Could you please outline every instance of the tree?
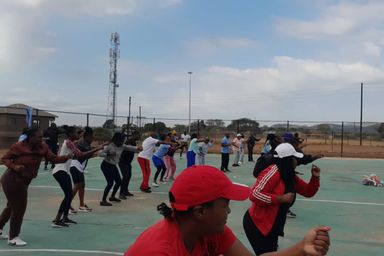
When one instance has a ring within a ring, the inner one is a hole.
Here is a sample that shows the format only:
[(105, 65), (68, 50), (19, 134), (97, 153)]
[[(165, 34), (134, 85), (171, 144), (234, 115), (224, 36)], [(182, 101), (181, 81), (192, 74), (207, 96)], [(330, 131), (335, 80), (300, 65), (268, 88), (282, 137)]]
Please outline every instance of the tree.
[(195, 121), (191, 123), (191, 132), (197, 132), (198, 130), (198, 126), (199, 124), (199, 129), (200, 131), (204, 130), (207, 126), (205, 124), (203, 120), (199, 121)]
[(225, 125), (224, 121), (220, 119), (209, 119), (205, 121), (207, 128), (211, 129), (212, 128), (223, 128)]
[[(138, 131), (139, 129), (137, 126), (137, 125), (131, 123), (130, 126), (130, 132), (134, 131)], [(122, 132), (128, 132), (127, 127), (128, 127), (127, 124), (123, 124), (121, 128)]]
[(379, 128), (378, 126), (377, 130), (379, 133), (381, 138), (384, 138), (384, 123), (380, 123)]
[(109, 129), (113, 129), (117, 127), (114, 123), (113, 119), (109, 119), (107, 120), (106, 120), (102, 127), (105, 128)]
[(318, 130), (323, 134), (328, 135), (332, 130), (329, 124), (319, 124), (317, 127)]
[(237, 132), (237, 128), (239, 128), (239, 132), (243, 133), (248, 131), (252, 133), (258, 133), (260, 132), (259, 123), (255, 121), (248, 118), (240, 118), (242, 119), (234, 120), (232, 121), (230, 125), (229, 125), (226, 127), (230, 130), (236, 130)]
[(155, 128), (153, 124), (154, 123), (148, 123), (144, 125), (143, 130), (146, 132), (151, 131), (155, 131), (159, 133), (163, 133), (170, 129), (167, 127), (165, 123), (161, 122), (155, 122)]
[(110, 129), (98, 127), (93, 129), (94, 135), (94, 140), (97, 141), (110, 141), (112, 137), (112, 133)]
[(187, 126), (185, 125), (179, 124), (175, 124), (173, 128), (176, 132), (180, 134), (184, 132), (185, 131), (187, 131)]

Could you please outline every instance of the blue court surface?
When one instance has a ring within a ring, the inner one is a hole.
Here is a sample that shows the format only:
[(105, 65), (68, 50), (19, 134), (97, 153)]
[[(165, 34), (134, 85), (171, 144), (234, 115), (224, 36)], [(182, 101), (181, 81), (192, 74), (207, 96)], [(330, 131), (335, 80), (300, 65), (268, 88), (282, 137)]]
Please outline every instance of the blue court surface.
[[(159, 188), (153, 188), (153, 193), (149, 194), (139, 192), (139, 185), (141, 181), (141, 172), (136, 159), (133, 164), (133, 175), (129, 190), (136, 195), (110, 207), (99, 206), (102, 192), (106, 183), (99, 167), (101, 159), (97, 158), (89, 161), (86, 177), (86, 203), (94, 210), (90, 213), (80, 213), (70, 216), (79, 224), (59, 229), (51, 227), (51, 222), (55, 215), (63, 196), (62, 192), (50, 171), (40, 170), (38, 177), (30, 184), (28, 206), (21, 232), (20, 237), (29, 244), (24, 247), (16, 247), (8, 246), (5, 241), (0, 241), (0, 255), (8, 256), (23, 255), (43, 256), (52, 255), (121, 255), (142, 231), (162, 218), (156, 211), (156, 206), (163, 201), (167, 202), (167, 192), (171, 183), (161, 184)], [(331, 227), (331, 248), (328, 255), (347, 255), (351, 256), (372, 255), (384, 255), (384, 225), (382, 219), (384, 208), (384, 188), (368, 187), (361, 185), (360, 182), (365, 174), (376, 173), (380, 178), (384, 178), (384, 160), (342, 159), (325, 158), (315, 162), (322, 170), (320, 191), (315, 197), (308, 199), (299, 197), (292, 209), (298, 216), (293, 219), (288, 219), (285, 228), (285, 237), (280, 239), (280, 247), (286, 247), (301, 239), (308, 228), (318, 225), (327, 225)], [(243, 214), (250, 205), (249, 201), (231, 203), (232, 212), (229, 217), (228, 224), (243, 243), (250, 248), (242, 227)], [(239, 167), (233, 167), (228, 175), (233, 181), (251, 185), (255, 182), (252, 173), (254, 163), (247, 162)], [(220, 155), (212, 155), (207, 156), (207, 165), (220, 166)], [(299, 166), (298, 170), (304, 173), (303, 179), (308, 180), (310, 175), (310, 166)], [(186, 166), (186, 160), (176, 156), (177, 164), (177, 174)], [(0, 192), (0, 208), (3, 208), (6, 202), (4, 194)], [(78, 208), (78, 198), (75, 198), (72, 205)], [(0, 166), (0, 174), (4, 171), (6, 167)], [(4, 229), (8, 231), (8, 223)], [(154, 170), (152, 165), (152, 177)]]

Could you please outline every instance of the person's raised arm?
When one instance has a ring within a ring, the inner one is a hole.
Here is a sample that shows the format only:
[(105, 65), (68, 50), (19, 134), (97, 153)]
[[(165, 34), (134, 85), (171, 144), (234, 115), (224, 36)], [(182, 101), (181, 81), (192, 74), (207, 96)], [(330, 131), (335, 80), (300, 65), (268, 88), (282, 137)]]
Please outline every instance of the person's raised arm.
[(101, 150), (110, 143), (108, 142), (106, 142), (88, 151), (84, 152), (80, 151), (81, 152), (77, 157), (80, 159), (85, 159), (90, 158), (97, 152)]
[[(291, 247), (274, 252), (265, 253), (260, 256), (321, 256), (326, 255), (329, 249), (330, 243), (329, 233), (330, 227), (320, 226), (311, 229), (307, 232), (302, 240)], [(224, 255), (227, 256), (250, 256), (254, 255), (238, 240), (227, 250)]]
[(320, 226), (311, 229), (304, 236), (303, 240), (288, 248), (275, 252), (267, 253), (261, 255), (263, 256), (321, 256), (326, 255), (329, 249), (330, 243), (329, 233), (330, 227)]
[(110, 155), (111, 148), (111, 144), (110, 144), (106, 146), (105, 146), (99, 154), (100, 157), (106, 157)]
[(71, 154), (64, 156), (60, 156), (56, 155), (47, 147), (46, 146), (45, 158), (50, 161), (54, 163), (63, 163), (67, 161), (67, 160), (72, 158), (73, 156), (73, 154)]
[(18, 155), (17, 151), (17, 147), (19, 147), (19, 145), (17, 144), (15, 144), (11, 146), (11, 147), (6, 153), (6, 154), (2, 156), (1, 161), (5, 166), (16, 171), (20, 171), (25, 168), (23, 165), (18, 165), (14, 164), (14, 157), (15, 159)]
[(140, 151), (141, 147), (134, 146), (130, 145), (123, 145), (123, 146), (125, 150), (137, 153)]

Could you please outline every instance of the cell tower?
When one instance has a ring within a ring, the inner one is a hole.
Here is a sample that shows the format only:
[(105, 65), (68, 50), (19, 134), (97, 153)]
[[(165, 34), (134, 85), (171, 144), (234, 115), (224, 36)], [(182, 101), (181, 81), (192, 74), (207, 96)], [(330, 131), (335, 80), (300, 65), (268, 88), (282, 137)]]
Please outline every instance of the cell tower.
[(117, 111), (116, 98), (116, 88), (120, 86), (117, 82), (117, 60), (118, 60), (120, 56), (120, 52), (119, 48), (120, 42), (119, 34), (116, 32), (111, 34), (110, 43), (111, 43), (110, 54), (109, 52), (110, 58), (110, 77), (109, 88), (108, 109), (108, 114), (109, 118), (107, 119), (113, 120), (113, 125), (116, 125), (116, 115)]

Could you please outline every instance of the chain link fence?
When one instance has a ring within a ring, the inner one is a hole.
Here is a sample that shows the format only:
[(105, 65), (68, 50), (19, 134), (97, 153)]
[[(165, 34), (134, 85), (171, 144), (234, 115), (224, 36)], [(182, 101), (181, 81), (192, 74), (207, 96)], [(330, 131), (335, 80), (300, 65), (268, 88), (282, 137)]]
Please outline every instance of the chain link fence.
[[(107, 115), (92, 113), (73, 112), (39, 109), (33, 115), (34, 124), (43, 129), (47, 128), (50, 122), (55, 122), (58, 126), (62, 125), (89, 126), (94, 128), (96, 139), (107, 140), (113, 132), (118, 130), (126, 132), (139, 131), (144, 138), (148, 132), (153, 131), (163, 133), (174, 131), (180, 134), (186, 132), (190, 134), (195, 133), (200, 137), (208, 137), (218, 143), (226, 133), (234, 136), (240, 132), (246, 138), (253, 133), (260, 141), (256, 147), (256, 152), (260, 152), (261, 147), (268, 133), (274, 133), (281, 136), (286, 132), (297, 133), (304, 140), (305, 152), (322, 153), (328, 156), (344, 156), (377, 157), (384, 156), (384, 144), (383, 140), (384, 134), (384, 124), (377, 122), (365, 122), (360, 126), (360, 122), (326, 121), (255, 120), (247, 118), (239, 118), (231, 120), (219, 119), (194, 119), (162, 118), (138, 116), (116, 116), (114, 121)], [(0, 107), (0, 138), (8, 136), (7, 141), (12, 141), (9, 136), (16, 139), (26, 125), (25, 121), (26, 108), (6, 107)], [(43, 122), (47, 112), (55, 117), (50, 118), (48, 122)], [(219, 142), (218, 147), (212, 151), (219, 151)], [(20, 120), (14, 122), (15, 118)]]

